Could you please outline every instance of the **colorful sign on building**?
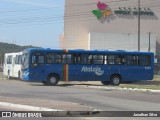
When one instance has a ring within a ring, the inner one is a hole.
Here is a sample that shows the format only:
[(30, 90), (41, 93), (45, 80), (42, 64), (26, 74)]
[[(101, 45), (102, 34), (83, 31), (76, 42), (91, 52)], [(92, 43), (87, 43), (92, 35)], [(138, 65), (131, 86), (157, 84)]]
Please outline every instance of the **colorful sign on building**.
[(154, 12), (150, 10), (152, 9), (148, 8), (134, 8), (136, 7), (132, 8), (128, 8), (124, 7), (123, 8), (119, 7), (119, 9), (112, 11), (111, 9), (106, 3), (102, 2), (99, 1), (97, 4), (97, 9), (92, 11), (92, 12), (97, 18), (98, 19), (104, 18), (113, 14), (114, 13), (116, 15), (139, 15), (137, 14), (148, 16), (154, 16)]
[(100, 18), (109, 16), (113, 13), (112, 12), (108, 6), (108, 5), (99, 1), (97, 4), (98, 9), (97, 10), (93, 10), (92, 13), (98, 18), (96, 19), (100, 19)]

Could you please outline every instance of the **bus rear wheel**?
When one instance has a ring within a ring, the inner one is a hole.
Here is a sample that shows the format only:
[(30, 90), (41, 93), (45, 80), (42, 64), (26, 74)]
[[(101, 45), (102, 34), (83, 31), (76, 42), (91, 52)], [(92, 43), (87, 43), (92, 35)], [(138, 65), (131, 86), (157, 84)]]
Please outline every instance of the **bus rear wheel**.
[(104, 85), (110, 85), (110, 82), (108, 81), (102, 81), (100, 82)]
[(121, 80), (120, 76), (118, 75), (113, 75), (111, 78), (110, 83), (111, 81), (111, 85), (119, 86), (118, 85), (120, 84)]
[(58, 76), (54, 74), (50, 74), (48, 77), (48, 85), (52, 86), (56, 86), (58, 84), (59, 78)]

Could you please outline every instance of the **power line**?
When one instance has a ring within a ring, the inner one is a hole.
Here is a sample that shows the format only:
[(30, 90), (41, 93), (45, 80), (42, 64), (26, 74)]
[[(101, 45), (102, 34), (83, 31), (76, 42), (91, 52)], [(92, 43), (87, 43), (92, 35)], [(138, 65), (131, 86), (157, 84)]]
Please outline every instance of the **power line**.
[[(0, 20), (1, 21), (1, 25), (6, 24), (16, 24), (25, 23), (40, 22), (55, 21), (55, 20), (60, 21), (58, 20), (63, 20), (63, 16), (64, 15), (56, 15), (58, 16), (51, 17), (47, 17), (43, 18), (39, 17), (25, 18), (21, 18), (17, 20), (15, 19), (8, 19)], [(66, 19), (68, 16), (68, 19), (78, 20), (80, 16), (81, 17), (91, 15), (89, 13), (92, 11), (87, 11), (87, 13), (85, 12), (78, 14), (77, 13), (73, 14), (69, 13), (71, 14), (65, 14), (64, 18), (65, 17)], [(158, 5), (157, 7), (159, 7)]]
[[(19, 12), (32, 11), (42, 10), (49, 9), (54, 9), (52, 8), (56, 9), (59, 8), (58, 9), (63, 7), (61, 6), (57, 6), (57, 7), (53, 7), (41, 8), (27, 9), (16, 10), (2, 11), (0, 13), (14, 12)], [(78, 4), (66, 6), (64, 7), (70, 7), (68, 8), (72, 7), (83, 6), (88, 5), (92, 5), (97, 3), (93, 2), (93, 3), (84, 4), (80, 4), (76, 5)], [(125, 1), (130, 1), (128, 0), (117, 0), (113, 1), (107, 2), (108, 3), (120, 2)]]
[[(51, 7), (49, 8), (42, 8), (32, 9), (28, 9), (16, 10), (10, 11), (12, 10), (8, 11), (1, 11), (0, 13), (13, 12), (17, 12), (15, 13), (20, 12), (30, 11), (39, 10), (51, 9), (55, 8), (53, 9), (58, 8), (60, 7)], [(86, 4), (74, 5), (66, 6), (64, 7), (69, 7), (82, 6), (84, 7), (86, 5), (92, 5), (97, 3), (89, 3), (91, 4)], [(120, 0), (122, 1), (119, 0), (118, 1), (114, 1), (106, 2), (104, 3), (110, 3), (117, 2), (130, 1), (128, 0)], [(157, 5), (158, 2), (159, 4), (158, 0), (157, 2), (153, 3), (155, 2), (148, 2), (148, 4), (153, 4)], [(141, 3), (142, 6), (145, 5), (146, 4), (147, 5), (145, 1), (145, 4), (143, 3)], [(136, 5), (132, 5), (133, 7)], [(134, 1), (134, 3), (135, 3), (135, 2)], [(61, 8), (62, 8), (62, 7), (61, 6)], [(64, 10), (64, 9), (63, 8), (63, 10)]]
[[(29, 11), (29, 10), (19, 10), (19, 11)], [(30, 9), (30, 10), (37, 10), (37, 9)], [(17, 12), (17, 11), (12, 11), (12, 12)], [(116, 1), (116, 2), (120, 2), (120, 1)], [(83, 4), (83, 8), (85, 4)], [(128, 0), (125, 0), (125, 1), (128, 1)], [(8, 11), (8, 12), (11, 12), (11, 11)], [(114, 0), (113, 2), (115, 2)], [(133, 6), (134, 7), (135, 5)], [(152, 3), (150, 2), (150, 3)], [(113, 8), (113, 9), (115, 9)], [(38, 10), (40, 10), (38, 9)], [(43, 9), (43, 8), (42, 8)], [(7, 12), (7, 11), (6, 11)]]

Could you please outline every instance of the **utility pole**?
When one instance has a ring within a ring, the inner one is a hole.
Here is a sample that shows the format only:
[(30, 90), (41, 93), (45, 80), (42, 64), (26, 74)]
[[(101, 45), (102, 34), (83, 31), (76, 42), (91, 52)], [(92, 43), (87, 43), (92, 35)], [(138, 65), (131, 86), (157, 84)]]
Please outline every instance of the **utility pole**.
[(148, 51), (149, 53), (151, 49), (150, 42), (150, 37), (151, 33), (149, 31), (149, 42)]
[(140, 53), (140, 0), (138, 0), (138, 50)]

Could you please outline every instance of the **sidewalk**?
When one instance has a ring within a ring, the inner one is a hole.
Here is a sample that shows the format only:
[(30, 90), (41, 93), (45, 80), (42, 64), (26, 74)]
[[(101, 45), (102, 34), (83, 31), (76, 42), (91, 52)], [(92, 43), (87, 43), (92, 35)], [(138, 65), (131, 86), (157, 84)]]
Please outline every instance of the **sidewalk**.
[(60, 82), (59, 85), (61, 84), (69, 87), (84, 88), (100, 89), (107, 90), (123, 90), (136, 91), (145, 92), (160, 93), (160, 80), (152, 80), (150, 81), (139, 81), (131, 83), (126, 83), (128, 84), (123, 83), (118, 86), (106, 85), (107, 86), (101, 85), (103, 84), (99, 81), (87, 82)]
[(42, 99), (38, 99), (24, 98), (8, 97), (4, 97), (0, 96), (0, 106), (12, 107), (25, 110), (33, 111), (37, 110), (35, 111), (94, 111), (95, 109), (91, 107), (76, 103), (72, 103), (68, 102), (57, 101)]

